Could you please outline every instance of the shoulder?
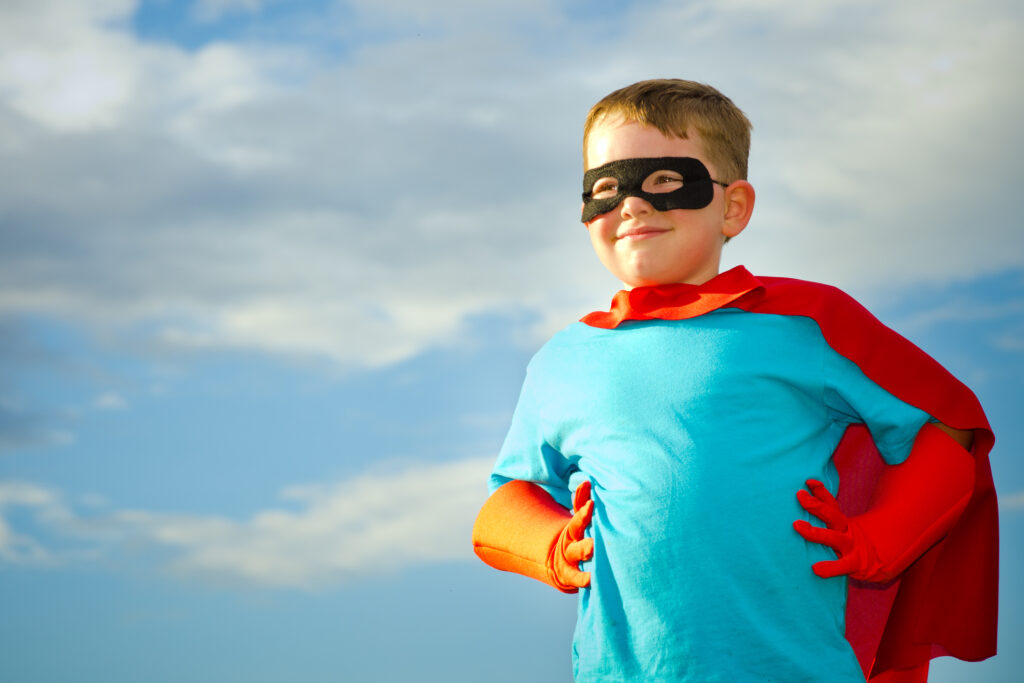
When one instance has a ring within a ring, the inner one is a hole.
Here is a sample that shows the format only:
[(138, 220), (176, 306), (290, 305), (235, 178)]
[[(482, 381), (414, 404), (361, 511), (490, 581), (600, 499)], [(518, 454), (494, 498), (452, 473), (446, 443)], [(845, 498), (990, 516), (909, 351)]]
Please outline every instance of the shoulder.
[(732, 304), (738, 308), (749, 312), (801, 316), (813, 319), (821, 328), (826, 337), (831, 337), (835, 334), (854, 334), (858, 336), (895, 335), (893, 331), (883, 324), (865, 307), (844, 291), (832, 285), (792, 278), (762, 276), (757, 278), (762, 285)]
[(791, 278), (759, 277), (762, 287), (733, 304), (749, 312), (807, 316), (815, 321), (829, 346), (840, 355), (856, 364), (867, 377), (897, 397), (955, 428), (988, 428), (986, 419), (974, 394), (940, 364), (911, 342), (885, 325), (854, 299), (836, 287)]
[(536, 372), (540, 369), (557, 362), (567, 354), (571, 354), (578, 351), (581, 347), (591, 344), (594, 337), (605, 331), (593, 328), (579, 322), (574, 322), (557, 332), (535, 352), (530, 361), (528, 367), (528, 372)]
[(588, 343), (595, 333), (599, 331), (580, 322), (573, 322), (560, 330), (551, 336), (536, 353), (534, 357), (541, 356), (569, 347), (584, 343)]
[(781, 306), (787, 305), (796, 308), (802, 305), (809, 306), (819, 306), (826, 305), (839, 306), (844, 309), (854, 309), (858, 311), (868, 312), (858, 301), (840, 288), (828, 284), (794, 278), (776, 277), (758, 277), (763, 287), (760, 293), (765, 301)]

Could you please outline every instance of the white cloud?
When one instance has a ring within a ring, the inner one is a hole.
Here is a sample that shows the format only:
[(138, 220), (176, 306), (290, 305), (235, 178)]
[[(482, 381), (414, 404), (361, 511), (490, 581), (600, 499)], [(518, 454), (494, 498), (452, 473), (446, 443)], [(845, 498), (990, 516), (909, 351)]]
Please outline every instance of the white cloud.
[(0, 9), (0, 91), (2, 98), (20, 113), (61, 131), (74, 131), (115, 126), (129, 103), (138, 78), (145, 76), (138, 59), (125, 60), (125, 54), (144, 52), (130, 38), (107, 26), (107, 22), (125, 16), (135, 5), (131, 0), (110, 0), (86, 3), (63, 2), (59, 0), (43, 0), (39, 2), (6, 2)]
[(993, 343), (996, 347), (1004, 350), (1016, 352), (1024, 352), (1024, 331), (1018, 331), (998, 336)]
[(55, 509), (58, 505), (53, 493), (47, 489), (30, 483), (13, 481), (0, 481), (0, 560), (13, 564), (45, 565), (54, 563), (53, 557), (38, 541), (24, 534), (16, 533), (2, 515), (5, 509), (16, 507), (29, 507), (45, 509)]
[(237, 12), (254, 13), (260, 11), (266, 3), (262, 0), (197, 0), (192, 6), (190, 15), (198, 21), (203, 22), (213, 22), (219, 20), (226, 14)]
[(0, 481), (0, 509), (15, 506), (24, 506), (41, 507), (56, 504), (57, 497), (54, 492), (44, 487), (29, 483), (14, 481)]
[(52, 412), (34, 410), (26, 407), (22, 401), (10, 396), (0, 395), (0, 452), (21, 450), (48, 445), (67, 445), (75, 442), (75, 434), (64, 429), (54, 428), (51, 424), (57, 416)]
[(998, 3), (985, 10), (947, 2), (935, 7), (925, 22), (915, 3), (885, 8), (875, 2), (843, 7), (843, 21), (819, 33), (832, 44), (817, 42), (813, 34), (819, 27), (785, 23), (768, 39), (785, 47), (778, 58), (762, 62), (742, 80), (754, 87), (751, 103), (756, 126), (752, 170), (763, 199), (751, 228), (733, 247), (746, 260), (758, 260), (781, 272), (871, 289), (961, 278), (1020, 265), (1024, 256), (1024, 246), (1001, 192), (1016, 174), (1008, 149), (1021, 147), (1011, 113), (1020, 106), (1020, 96), (1004, 87), (1010, 71), (1021, 69), (1021, 55), (1014, 47), (1022, 29), (1018, 12), (1000, 13)]
[[(896, 321), (886, 320), (911, 340), (921, 338), (942, 328), (980, 331), (990, 347), (1003, 351), (1018, 352), (1024, 350), (1024, 329), (1019, 322), (1024, 316), (1024, 299), (1017, 294), (1020, 290), (1019, 284), (990, 284), (983, 289), (975, 288), (975, 292), (957, 291), (956, 284), (936, 290), (922, 289), (919, 294), (923, 300), (927, 296), (933, 303), (928, 307), (919, 307), (915, 313), (903, 316)], [(999, 292), (995, 298), (992, 292)]]
[[(377, 43), (349, 39), (340, 58), (301, 45), (216, 42), (192, 51), (141, 42), (124, 28), (132, 3), (107, 3), (91, 13), (53, 0), (3, 9), (0, 62), (17, 66), (0, 83), (0, 199), (11, 210), (0, 235), (0, 312), (43, 313), (107, 329), (149, 329), (152, 348), (244, 348), (328, 356), (346, 364), (375, 365), (406, 358), (429, 346), (458, 343), (468, 317), (513, 309), (531, 311), (540, 321), (531, 342), (608, 301), (616, 285), (593, 258), (577, 217), (579, 127), (588, 105), (614, 87), (646, 76), (677, 75), (715, 82), (749, 112), (756, 124), (752, 168), (760, 199), (751, 228), (727, 249), (728, 264), (742, 260), (756, 271), (826, 280), (856, 291), (986, 273), (1024, 263), (1024, 243), (1012, 217), (1016, 175), (1010, 150), (1021, 146), (1015, 120), (1023, 96), (1007, 86), (1021, 70), (1019, 9), (1004, 3), (929, 3), (925, 19), (920, 4), (824, 2), (811, 13), (778, 2), (656, 3), (610, 17), (576, 16), (552, 2), (514, 21), (488, 22), (454, 2), (431, 5), (429, 18), (404, 2), (365, 5), (353, 21), (389, 23), (395, 15), (445, 28), (439, 32), (387, 34)], [(257, 11), (259, 3), (225, 0), (200, 5), (212, 18), (226, 11)], [(39, 42), (51, 20), (60, 43)]]
[(117, 393), (112, 391), (103, 393), (95, 397), (93, 403), (94, 407), (100, 410), (107, 411), (120, 411), (128, 409), (128, 403), (124, 397)]
[[(260, 511), (241, 521), (215, 516), (190, 515), (139, 510), (103, 510), (86, 517), (70, 510), (57, 492), (30, 484), (0, 482), (0, 510), (17, 505), (33, 509), (38, 519), (65, 538), (94, 544), (93, 553), (113, 553), (117, 543), (130, 544), (134, 553), (143, 548), (169, 550), (169, 570), (183, 579), (264, 587), (315, 588), (351, 582), (367, 576), (409, 569), (419, 564), (468, 560), (472, 556), (469, 539), (473, 519), (486, 497), (486, 478), (493, 460), (479, 458), (440, 464), (397, 465), (330, 485), (293, 486), (283, 491), (282, 498), (293, 505)], [(42, 541), (14, 533), (0, 516), (0, 557), (12, 561), (73, 561), (85, 555), (80, 549), (65, 554), (56, 540), (54, 548), (44, 549)]]
[(1020, 491), (1013, 493), (1000, 496), (999, 501), (999, 508), (1005, 511), (1019, 511), (1024, 510), (1024, 491)]
[(4, 519), (0, 517), (0, 560), (17, 565), (33, 565), (37, 566), (53, 564), (53, 560), (48, 552), (40, 544), (30, 537), (14, 533)]

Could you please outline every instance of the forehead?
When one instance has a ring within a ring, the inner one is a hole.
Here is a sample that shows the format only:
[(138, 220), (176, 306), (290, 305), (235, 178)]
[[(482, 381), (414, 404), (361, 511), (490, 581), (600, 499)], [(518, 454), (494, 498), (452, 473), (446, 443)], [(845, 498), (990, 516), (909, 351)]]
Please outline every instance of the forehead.
[(692, 127), (688, 132), (688, 137), (684, 139), (666, 135), (654, 127), (617, 117), (598, 121), (591, 129), (586, 145), (586, 170), (622, 159), (662, 157), (692, 157), (700, 160), (711, 169), (709, 162), (704, 153), (699, 134)]

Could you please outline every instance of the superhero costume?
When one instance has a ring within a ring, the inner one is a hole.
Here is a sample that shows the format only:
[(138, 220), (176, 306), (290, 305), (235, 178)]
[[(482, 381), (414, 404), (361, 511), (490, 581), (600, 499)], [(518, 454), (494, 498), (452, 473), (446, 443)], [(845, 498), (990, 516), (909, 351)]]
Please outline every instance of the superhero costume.
[[(756, 279), (740, 267), (699, 287), (674, 285), (619, 292), (610, 313), (592, 314), (556, 337), (533, 361), (513, 426), (492, 480), (492, 490), (509, 479), (536, 480), (565, 502), (569, 488), (582, 477), (595, 481), (595, 560), (593, 589), (582, 596), (576, 650), (579, 678), (681, 677), (765, 680), (765, 673), (787, 680), (857, 680), (842, 633), (845, 579), (809, 579), (808, 565), (825, 551), (785, 536), (783, 518), (798, 518), (787, 499), (806, 475), (837, 484), (847, 511), (855, 512), (869, 491), (880, 461), (854, 452), (874, 449), (859, 422), (867, 423), (886, 462), (899, 462), (928, 415), (959, 429), (975, 429), (976, 491), (957, 528), (905, 574), (890, 614), (885, 603), (898, 589), (851, 586), (846, 633), (866, 669), (904, 668), (928, 659), (931, 641), (963, 659), (979, 659), (992, 654), (994, 642), (995, 568), (995, 508), (986, 456), (993, 439), (974, 396), (920, 351), (884, 327), (851, 300), (832, 288), (780, 278)], [(906, 619), (929, 611), (947, 620), (924, 618), (925, 633)], [(662, 540), (652, 548), (629, 548), (631, 537)], [(679, 610), (698, 614), (703, 623), (675, 623)], [(613, 367), (601, 373), (595, 365), (610, 347)], [(613, 407), (599, 416), (579, 407), (595, 404)], [(591, 668), (593, 662), (615, 661), (613, 670)], [(653, 558), (682, 565), (644, 567)], [(688, 366), (689, 379), (672, 373), (671, 367)], [(597, 435), (580, 429), (597, 419)], [(672, 544), (685, 548), (682, 553), (657, 549)], [(724, 500), (730, 514), (715, 520)], [(640, 444), (622, 437), (639, 430)], [(736, 622), (749, 622), (751, 629), (732, 628)], [(869, 626), (886, 623), (885, 635)], [(865, 595), (876, 608), (864, 611)], [(744, 433), (746, 423), (763, 427)], [(731, 486), (744, 495), (730, 499)], [(579, 386), (559, 384), (571, 377)]]

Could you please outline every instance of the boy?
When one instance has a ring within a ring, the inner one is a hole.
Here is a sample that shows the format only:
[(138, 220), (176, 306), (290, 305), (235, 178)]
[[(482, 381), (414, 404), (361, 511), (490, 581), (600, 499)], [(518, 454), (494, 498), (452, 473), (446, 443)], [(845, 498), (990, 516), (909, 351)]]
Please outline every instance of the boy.
[(612, 93), (591, 109), (584, 130), (583, 221), (600, 261), (624, 284), (608, 312), (593, 313), (556, 335), (531, 360), (513, 422), (490, 479), (491, 494), (474, 527), (474, 549), (487, 564), (539, 579), (567, 593), (582, 589), (573, 652), (576, 681), (864, 681), (925, 680), (929, 657), (947, 653), (972, 660), (994, 655), (996, 543), (995, 499), (986, 455), (994, 439), (974, 395), (930, 359), (833, 288), (782, 278), (756, 278), (741, 267), (719, 274), (722, 244), (747, 227), (756, 195), (745, 179), (750, 123), (731, 101), (709, 86), (678, 80), (644, 81)]

